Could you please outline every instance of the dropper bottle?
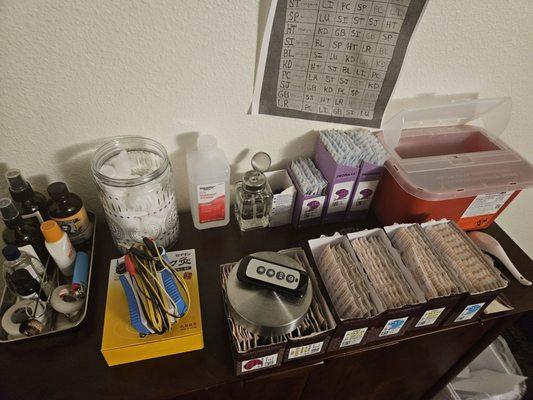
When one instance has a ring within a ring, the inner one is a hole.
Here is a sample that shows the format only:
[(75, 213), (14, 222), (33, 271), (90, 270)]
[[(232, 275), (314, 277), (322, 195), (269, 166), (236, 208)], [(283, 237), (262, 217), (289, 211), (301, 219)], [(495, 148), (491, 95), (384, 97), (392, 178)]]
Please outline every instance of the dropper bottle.
[(11, 199), (7, 198), (0, 198), (0, 213), (6, 228), (2, 234), (3, 241), (7, 245), (15, 245), (20, 250), (38, 258), (44, 264), (46, 263), (48, 256), (40, 230), (35, 225), (28, 221), (24, 221)]
[(19, 210), (22, 218), (27, 219), (34, 223), (38, 228), (45, 220), (49, 219), (47, 207), (47, 201), (44, 195), (33, 190), (29, 182), (26, 181), (22, 175), (20, 169), (9, 169), (5, 175), (9, 185), (9, 191), (16, 206)]

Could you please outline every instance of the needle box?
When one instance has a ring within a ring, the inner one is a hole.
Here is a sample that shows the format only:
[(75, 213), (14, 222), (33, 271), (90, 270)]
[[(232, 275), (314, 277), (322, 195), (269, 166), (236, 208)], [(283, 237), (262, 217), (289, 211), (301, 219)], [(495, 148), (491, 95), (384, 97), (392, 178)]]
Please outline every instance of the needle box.
[(264, 173), (273, 193), (273, 197), (272, 206), (269, 217), (269, 226), (274, 227), (291, 224), (291, 222), (296, 194), (296, 190), (287, 170), (283, 169), (284, 170), (268, 171)]
[(322, 194), (318, 195), (308, 195), (304, 193), (298, 182), (293, 175), (290, 169), (288, 169), (289, 175), (296, 189), (296, 195), (292, 218), (293, 227), (297, 228), (309, 226), (318, 225), (322, 222), (322, 216), (326, 200), (326, 196)]
[(321, 172), (328, 183), (327, 189), (326, 199), (323, 212), (323, 221), (327, 223), (344, 220), (349, 205), (352, 198), (354, 185), (359, 174), (359, 166), (354, 167), (338, 164), (330, 153), (326, 148), (319, 135), (317, 138), (314, 156), (314, 161), (317, 167)]
[(161, 335), (155, 334), (140, 337), (139, 333), (131, 326), (127, 300), (118, 277), (115, 272), (118, 264), (123, 262), (123, 258), (111, 260), (110, 266), (101, 351), (108, 365), (111, 366), (201, 349), (204, 348), (197, 272), (196, 267), (195, 250), (191, 249), (166, 253), (174, 266), (187, 282), (190, 295), (189, 312), (172, 326), (171, 330)]
[(353, 193), (346, 214), (346, 220), (358, 220), (367, 217), (371, 205), (382, 176), (384, 172), (384, 166), (363, 161), (361, 164), (356, 183), (355, 182)]
[(460, 227), (466, 230), (487, 228), (521, 190), (533, 185), (533, 166), (498, 138), (505, 128), (510, 118), (511, 102), (510, 98), (498, 98), (457, 102), (444, 106), (403, 110), (384, 125), (380, 138), (390, 155), (373, 203), (376, 216), (383, 225), (407, 222), (423, 222), (428, 220), (445, 218), (456, 221)]

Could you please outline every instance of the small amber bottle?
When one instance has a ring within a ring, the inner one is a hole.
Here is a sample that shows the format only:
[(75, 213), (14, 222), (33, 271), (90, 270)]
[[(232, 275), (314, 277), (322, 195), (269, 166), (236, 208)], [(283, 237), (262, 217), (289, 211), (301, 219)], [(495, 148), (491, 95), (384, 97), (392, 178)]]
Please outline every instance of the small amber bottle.
[(65, 183), (61, 182), (54, 182), (48, 186), (47, 191), (52, 200), (49, 204), (48, 209), (51, 218), (58, 223), (62, 230), (66, 232), (71, 242), (75, 245), (80, 244), (89, 239), (92, 233), (92, 227), (85, 208), (82, 201), (79, 196), (69, 191)]

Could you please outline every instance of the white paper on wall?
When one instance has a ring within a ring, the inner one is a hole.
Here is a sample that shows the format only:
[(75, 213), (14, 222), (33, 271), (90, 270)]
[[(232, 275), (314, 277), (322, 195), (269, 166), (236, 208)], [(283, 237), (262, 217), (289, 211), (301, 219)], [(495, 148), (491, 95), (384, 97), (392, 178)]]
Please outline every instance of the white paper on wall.
[(272, 0), (262, 44), (252, 106), (252, 114), (264, 114), (323, 121), (378, 128), (398, 77), (409, 41), (427, 0)]

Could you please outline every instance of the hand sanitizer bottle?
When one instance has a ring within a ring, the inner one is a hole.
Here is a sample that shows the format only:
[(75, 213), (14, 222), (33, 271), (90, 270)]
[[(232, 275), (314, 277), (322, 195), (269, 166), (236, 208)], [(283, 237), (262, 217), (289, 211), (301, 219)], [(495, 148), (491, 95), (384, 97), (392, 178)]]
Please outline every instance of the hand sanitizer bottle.
[(215, 137), (210, 135), (203, 135), (198, 138), (197, 145), (197, 150), (187, 153), (187, 166), (189, 185), (190, 206), (194, 225), (197, 229), (204, 229), (228, 225), (229, 220), (230, 184), (230, 166), (224, 153), (221, 149), (217, 147), (217, 142)]

